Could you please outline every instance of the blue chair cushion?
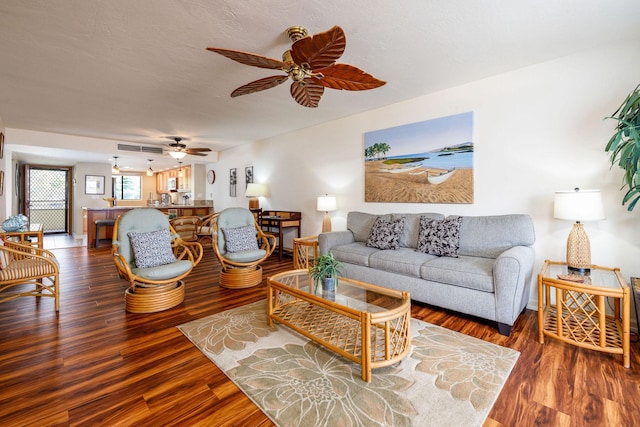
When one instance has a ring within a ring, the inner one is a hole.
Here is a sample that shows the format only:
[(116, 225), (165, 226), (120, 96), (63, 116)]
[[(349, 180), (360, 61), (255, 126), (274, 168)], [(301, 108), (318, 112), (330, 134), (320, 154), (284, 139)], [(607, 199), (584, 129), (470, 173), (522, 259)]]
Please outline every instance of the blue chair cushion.
[(146, 268), (132, 268), (132, 273), (137, 276), (150, 280), (167, 280), (178, 276), (188, 271), (192, 268), (192, 263), (187, 260), (180, 260), (172, 263), (154, 267)]
[(266, 255), (266, 251), (259, 249), (257, 250), (246, 251), (240, 252), (227, 252), (224, 257), (229, 260), (235, 262), (252, 262), (258, 260), (262, 258)]

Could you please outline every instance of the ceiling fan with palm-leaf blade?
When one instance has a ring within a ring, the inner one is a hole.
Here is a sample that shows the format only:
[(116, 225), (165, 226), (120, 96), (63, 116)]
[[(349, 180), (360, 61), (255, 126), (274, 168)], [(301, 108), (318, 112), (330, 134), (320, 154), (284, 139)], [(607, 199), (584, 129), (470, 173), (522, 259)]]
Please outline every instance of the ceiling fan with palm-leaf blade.
[(207, 152), (213, 151), (209, 148), (189, 148), (182, 141), (187, 140), (184, 138), (175, 136), (171, 136), (166, 138), (175, 141), (169, 144), (170, 149), (168, 150), (170, 155), (177, 158), (182, 157), (187, 154), (197, 156), (207, 156)]
[(206, 49), (246, 65), (269, 69), (282, 70), (287, 74), (267, 77), (249, 83), (239, 87), (231, 93), (231, 98), (273, 88), (285, 82), (290, 77), (293, 81), (290, 90), (291, 95), (301, 106), (317, 108), (325, 88), (356, 91), (372, 89), (382, 86), (386, 83), (356, 67), (348, 64), (336, 63), (345, 50), (346, 44), (346, 38), (344, 32), (339, 26), (335, 26), (327, 31), (310, 36), (305, 28), (298, 26), (287, 28), (287, 34), (293, 43), (290, 49), (284, 52), (282, 61), (247, 52), (220, 48), (210, 47)]

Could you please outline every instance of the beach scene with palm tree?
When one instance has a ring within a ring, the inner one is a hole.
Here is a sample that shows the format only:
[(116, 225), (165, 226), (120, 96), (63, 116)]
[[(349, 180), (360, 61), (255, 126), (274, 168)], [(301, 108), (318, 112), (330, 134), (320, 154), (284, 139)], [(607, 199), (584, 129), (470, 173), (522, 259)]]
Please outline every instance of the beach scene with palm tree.
[(364, 164), (365, 162), (365, 202), (448, 203), (473, 203), (473, 112), (468, 112), (451, 116), (365, 133)]

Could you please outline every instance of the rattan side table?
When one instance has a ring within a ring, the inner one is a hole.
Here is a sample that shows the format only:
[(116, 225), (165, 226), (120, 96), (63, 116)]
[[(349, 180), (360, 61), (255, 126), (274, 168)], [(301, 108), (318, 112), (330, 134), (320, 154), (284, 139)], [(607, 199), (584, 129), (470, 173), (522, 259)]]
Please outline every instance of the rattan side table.
[(312, 266), (314, 262), (318, 257), (318, 235), (308, 236), (293, 239), (293, 245), (294, 249), (293, 252), (294, 256), (293, 261), (294, 269), (307, 269)]
[[(614, 354), (622, 354), (624, 368), (630, 368), (630, 289), (617, 268), (602, 267), (593, 265), (589, 274), (579, 277), (571, 276), (565, 263), (546, 260), (538, 278), (538, 328), (539, 342), (543, 344), (545, 335), (576, 346)], [(611, 301), (613, 313), (607, 311), (607, 300)]]

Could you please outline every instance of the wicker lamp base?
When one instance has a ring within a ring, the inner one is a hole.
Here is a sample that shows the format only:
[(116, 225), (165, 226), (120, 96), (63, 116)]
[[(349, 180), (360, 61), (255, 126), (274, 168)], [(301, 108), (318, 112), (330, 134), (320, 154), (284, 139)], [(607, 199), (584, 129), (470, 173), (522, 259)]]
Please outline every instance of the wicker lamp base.
[(331, 219), (328, 214), (328, 212), (325, 212), (325, 215), (323, 219), (322, 226), (322, 233), (327, 233), (332, 231), (332, 224)]
[(184, 289), (185, 289), (183, 281), (179, 281), (164, 285), (150, 286), (137, 286), (134, 288), (128, 288), (125, 292), (125, 307), (128, 312), (135, 313), (151, 313), (165, 310), (173, 307), (183, 302), (185, 294)]
[(585, 273), (589, 272), (591, 268), (591, 261), (590, 242), (582, 223), (575, 223), (568, 237), (566, 250), (567, 264), (570, 270)]
[(262, 267), (260, 266), (249, 268), (233, 268), (220, 272), (220, 284), (222, 287), (234, 289), (246, 288), (260, 285), (262, 282)]

